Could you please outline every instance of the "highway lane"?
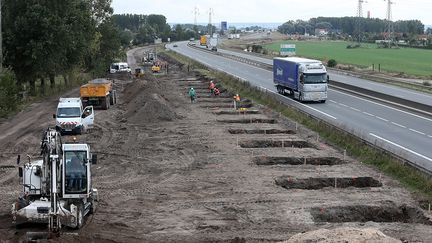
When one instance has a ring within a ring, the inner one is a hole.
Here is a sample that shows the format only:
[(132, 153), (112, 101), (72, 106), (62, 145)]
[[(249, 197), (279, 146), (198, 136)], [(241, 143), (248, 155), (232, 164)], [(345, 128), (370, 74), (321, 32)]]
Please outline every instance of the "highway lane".
[[(338, 72), (333, 71), (329, 71), (329, 74), (332, 80), (363, 88), (401, 98), (432, 106), (432, 95), (423, 93), (386, 84), (371, 81), (355, 77), (342, 74)], [(231, 55), (238, 56), (243, 58), (252, 60), (269, 65), (273, 65), (272, 59), (260, 57), (246, 53), (231, 51), (222, 49), (218, 49), (218, 52)]]
[[(329, 98), (328, 102), (324, 104), (318, 103), (309, 103), (303, 104), (286, 97), (286, 102), (310, 113), (340, 127), (352, 132), (366, 140), (395, 153), (411, 161), (428, 170), (432, 171), (432, 119), (414, 114), (381, 104), (338, 91), (330, 89), (328, 94)], [(178, 47), (171, 49), (214, 68), (245, 80), (256, 86), (264, 88), (271, 92), (276, 93), (272, 80), (272, 72), (263, 69), (209, 53), (187, 47), (186, 43), (178, 43)]]

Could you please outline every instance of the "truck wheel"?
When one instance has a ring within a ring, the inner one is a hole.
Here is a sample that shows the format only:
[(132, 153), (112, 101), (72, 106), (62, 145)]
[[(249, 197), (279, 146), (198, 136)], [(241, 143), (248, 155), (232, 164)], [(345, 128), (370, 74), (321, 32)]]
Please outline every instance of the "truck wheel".
[(107, 97), (103, 97), (105, 98), (101, 99), (101, 105), (102, 109), (107, 110), (109, 107), (109, 101)]
[(322, 100), (319, 102), (324, 103), (326, 102), (326, 100)]
[(113, 92), (110, 92), (109, 96), (110, 104), (110, 105), (114, 105), (115, 103), (114, 99), (114, 95)]

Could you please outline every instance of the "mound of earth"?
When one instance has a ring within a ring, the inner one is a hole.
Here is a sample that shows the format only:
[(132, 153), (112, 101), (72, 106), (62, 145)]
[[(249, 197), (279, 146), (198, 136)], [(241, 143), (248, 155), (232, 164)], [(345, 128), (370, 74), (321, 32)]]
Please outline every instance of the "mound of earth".
[(176, 114), (175, 107), (172, 107), (172, 102), (169, 102), (163, 94), (163, 90), (167, 88), (161, 83), (164, 81), (158, 80), (151, 80), (155, 77), (149, 76), (144, 80), (137, 80), (128, 85), (125, 89), (124, 103), (128, 105), (125, 110), (124, 118), (131, 124), (141, 124), (152, 123), (160, 121), (170, 121), (181, 118), (180, 114)]
[(402, 241), (387, 236), (379, 230), (370, 228), (360, 229), (348, 227), (330, 229), (321, 229), (304, 233), (300, 233), (293, 236), (287, 241), (283, 241), (285, 243), (304, 242), (317, 243), (350, 242), (372, 242), (391, 243), (400, 242)]

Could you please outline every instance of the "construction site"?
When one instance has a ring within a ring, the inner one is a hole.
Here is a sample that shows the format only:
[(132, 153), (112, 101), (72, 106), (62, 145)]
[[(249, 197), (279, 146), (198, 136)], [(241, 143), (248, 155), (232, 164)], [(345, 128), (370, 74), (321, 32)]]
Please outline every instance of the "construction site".
[[(116, 92), (117, 104), (106, 110), (95, 109), (94, 126), (85, 133), (76, 136), (77, 141), (88, 143), (99, 161), (91, 167), (93, 187), (98, 189), (98, 208), (88, 216), (80, 229), (63, 227), (55, 241), (64, 242), (336, 242), (432, 242), (432, 217), (430, 212), (419, 207), (417, 200), (396, 181), (344, 153), (342, 149), (335, 147), (323, 140), (315, 133), (269, 109), (255, 103), (247, 97), (241, 97), (240, 108), (234, 109), (232, 100), (237, 91), (224, 89), (220, 81), (188, 69), (174, 60), (167, 60), (170, 69), (154, 74), (148, 71), (138, 77), (126, 75), (116, 77), (112, 84)], [(28, 232), (47, 231), (46, 224), (14, 224), (10, 209), (22, 190), (18, 173), (17, 156), (35, 158), (39, 156), (42, 132), (55, 124), (50, 114), (54, 113), (59, 97), (53, 97), (45, 101), (33, 104), (14, 116), (0, 123), (0, 242), (23, 242)], [(129, 52), (129, 65), (134, 68), (142, 61), (145, 50), (138, 48)], [(211, 95), (208, 87), (211, 79), (222, 91), (219, 96)], [(192, 86), (197, 92), (197, 102), (191, 103), (187, 93)], [(74, 88), (61, 97), (77, 97), (80, 91)], [(63, 141), (73, 140), (71, 135), (63, 135)]]

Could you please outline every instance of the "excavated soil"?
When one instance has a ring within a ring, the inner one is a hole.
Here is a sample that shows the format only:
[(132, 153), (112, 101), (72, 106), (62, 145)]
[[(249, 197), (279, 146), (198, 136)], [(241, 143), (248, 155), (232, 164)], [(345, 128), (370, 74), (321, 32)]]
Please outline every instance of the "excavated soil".
[[(236, 118), (230, 114), (213, 114), (218, 111), (232, 112), (230, 105), (232, 98), (199, 98), (197, 103), (191, 104), (186, 92), (190, 86), (206, 87), (209, 81), (192, 72), (188, 73), (171, 62), (168, 74), (161, 73), (155, 76), (148, 74), (140, 80), (124, 77), (115, 80), (119, 103), (108, 110), (95, 110), (95, 127), (86, 134), (77, 137), (78, 141), (90, 143), (93, 153), (98, 154), (98, 164), (92, 167), (93, 186), (99, 190), (100, 199), (97, 211), (88, 217), (83, 228), (78, 230), (65, 228), (57, 242), (280, 242), (307, 231), (342, 229), (343, 233), (355, 239), (363, 229), (380, 233), (379, 238), (372, 234), (366, 240), (384, 239), (384, 235), (411, 242), (432, 242), (431, 227), (427, 213), (418, 208), (410, 193), (393, 180), (349, 157), (344, 158), (344, 163), (312, 162), (332, 158), (343, 158), (342, 153), (322, 141), (317, 141), (316, 134), (247, 100), (241, 103), (253, 106), (253, 110), (259, 110), (261, 114), (243, 114)], [(16, 157), (20, 154), (23, 162), (27, 154), (34, 158), (38, 156), (40, 139), (44, 129), (55, 124), (51, 114), (55, 111), (58, 97), (52, 97), (40, 103), (33, 104), (13, 117), (0, 123), (0, 242), (18, 242), (28, 231), (44, 231), (46, 227), (29, 224), (14, 227), (10, 213), (11, 205), (19, 195), (20, 189)], [(372, 177), (382, 183), (382, 187), (329, 187), (313, 190), (283, 188), (275, 184), (276, 178), (353, 178)], [(277, 163), (277, 166), (263, 166), (256, 163), (257, 158), (307, 158), (307, 164), (298, 164), (294, 166), (279, 159), (269, 159), (267, 164)], [(145, 50), (141, 48), (130, 51), (128, 61), (133, 71), (135, 60), (140, 60)], [(69, 97), (79, 96), (78, 88), (63, 95)], [(207, 89), (203, 88), (197, 91), (203, 96), (209, 95)], [(65, 136), (63, 140), (71, 140), (71, 136)]]

